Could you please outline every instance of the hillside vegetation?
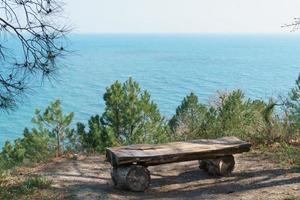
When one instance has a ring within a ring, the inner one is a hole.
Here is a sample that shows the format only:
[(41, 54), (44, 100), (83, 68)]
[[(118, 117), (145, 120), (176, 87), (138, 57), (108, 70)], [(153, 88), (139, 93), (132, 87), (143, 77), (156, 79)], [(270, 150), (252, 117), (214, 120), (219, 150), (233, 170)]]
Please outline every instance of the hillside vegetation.
[[(294, 88), (288, 93), (287, 97), (270, 98), (268, 102), (258, 99), (248, 99), (240, 89), (229, 92), (218, 92), (213, 100), (205, 104), (199, 101), (198, 97), (193, 92), (186, 96), (176, 110), (176, 114), (169, 119), (162, 116), (157, 105), (151, 99), (150, 93), (140, 88), (139, 84), (130, 77), (124, 84), (117, 81), (107, 88), (103, 98), (105, 102), (104, 112), (100, 115), (91, 116), (87, 123), (78, 122), (75, 128), (72, 128), (74, 113), (64, 113), (61, 107), (60, 100), (55, 100), (43, 111), (36, 109), (32, 121), (34, 128), (24, 128), (23, 137), (11, 142), (7, 140), (0, 154), (0, 167), (1, 177), (0, 186), (4, 187), (6, 174), (21, 166), (29, 166), (37, 163), (46, 162), (52, 158), (79, 153), (90, 154), (103, 153), (106, 147), (132, 144), (137, 143), (163, 143), (171, 141), (188, 140), (203, 138), (216, 138), (226, 136), (235, 136), (251, 142), (256, 149), (275, 153), (279, 160), (289, 165), (300, 166), (300, 143), (299, 139), (300, 133), (300, 74)], [(1, 189), (0, 194), (4, 195), (3, 191), (9, 191)]]

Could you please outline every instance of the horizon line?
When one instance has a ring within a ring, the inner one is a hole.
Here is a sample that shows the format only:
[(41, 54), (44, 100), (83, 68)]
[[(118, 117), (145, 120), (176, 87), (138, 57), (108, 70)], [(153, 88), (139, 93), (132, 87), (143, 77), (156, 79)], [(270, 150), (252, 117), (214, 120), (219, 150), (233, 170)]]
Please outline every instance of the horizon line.
[(210, 34), (215, 35), (256, 35), (300, 35), (300, 31), (296, 31), (278, 32), (82, 32), (75, 31), (70, 33), (71, 34), (97, 34), (102, 35), (115, 34), (115, 35), (120, 34), (127, 34), (138, 35), (153, 34), (166, 35), (171, 34), (182, 35), (186, 34), (195, 35), (206, 35)]

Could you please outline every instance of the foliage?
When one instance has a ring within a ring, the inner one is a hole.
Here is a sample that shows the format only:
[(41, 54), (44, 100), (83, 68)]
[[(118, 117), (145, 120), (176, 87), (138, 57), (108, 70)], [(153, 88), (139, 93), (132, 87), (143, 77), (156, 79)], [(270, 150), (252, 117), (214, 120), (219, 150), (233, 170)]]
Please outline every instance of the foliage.
[(257, 100), (253, 101), (249, 99), (245, 99), (244, 93), (240, 90), (235, 90), (225, 96), (220, 96), (221, 102), (221, 106), (217, 108), (217, 113), (218, 115), (216, 119), (218, 124), (217, 128), (218, 129), (214, 130), (217, 137), (224, 136), (222, 135), (228, 136), (232, 135), (249, 140), (253, 135), (256, 135), (263, 130), (265, 124), (262, 117), (262, 113), (266, 105), (261, 101)]
[(12, 142), (6, 142), (0, 154), (0, 169), (4, 170), (12, 168), (19, 165), (25, 164), (29, 164), (44, 161), (54, 156), (54, 152), (56, 149), (56, 155), (61, 155), (57, 153), (64, 147), (75, 148), (74, 133), (69, 127), (73, 117), (73, 112), (65, 115), (63, 114), (60, 106), (60, 102), (58, 100), (48, 106), (43, 114), (40, 114), (40, 110), (36, 110), (35, 116), (32, 121), (37, 125), (37, 128), (33, 128), (30, 130), (27, 128), (25, 128), (23, 134), (23, 138), (19, 138)]
[(96, 116), (91, 116), (90, 120), (88, 122), (89, 127), (89, 131), (87, 133), (85, 130), (85, 125), (81, 123), (77, 123), (77, 134), (79, 137), (79, 141), (82, 146), (82, 150), (84, 151), (85, 150), (89, 153), (94, 153), (98, 152), (100, 153), (104, 152), (105, 148), (111, 146), (112, 144), (112, 138), (102, 124), (99, 115), (94, 115)]
[(259, 146), (259, 150), (264, 153), (270, 157), (277, 160), (281, 164), (287, 166), (292, 166), (295, 168), (293, 169), (299, 170), (300, 168), (300, 151), (299, 144), (297, 145), (289, 144), (283, 141), (279, 142), (275, 142), (271, 144), (267, 145), (263, 145)]
[[(0, 72), (0, 108), (5, 110), (10, 109), (16, 105), (19, 96), (23, 94), (28, 88), (32, 82), (32, 79), (43, 80), (54, 75), (58, 68), (57, 60), (66, 54), (65, 45), (65, 37), (68, 31), (61, 21), (57, 23), (60, 18), (58, 13), (62, 13), (62, 9), (60, 0), (0, 0), (1, 7), (0, 8), (1, 15), (0, 20), (0, 61), (1, 65)], [(11, 42), (7, 42), (7, 36), (10, 37)]]
[(40, 189), (50, 187), (50, 186), (52, 183), (53, 182), (47, 179), (47, 178), (40, 175), (34, 175), (36, 176), (31, 176), (25, 179), (24, 183), (23, 181), (23, 186), (26, 188), (30, 189), (32, 188), (36, 188)]
[(295, 132), (300, 133), (300, 73), (296, 81), (296, 85), (291, 91), (288, 96), (287, 102), (287, 106), (289, 114), (288, 116), (290, 125), (291, 125)]
[(47, 160), (47, 159), (53, 155), (54, 155), (54, 149), (49, 145), (50, 141), (50, 138), (47, 132), (40, 132), (36, 129), (32, 129), (30, 132), (29, 129), (25, 128), (23, 134), (24, 138), (22, 140), (23, 146), (25, 150), (24, 158), (29, 160), (31, 162), (38, 162)]
[[(4, 178), (0, 179), (0, 192), (0, 199), (8, 199), (6, 200), (15, 199), (31, 199), (29, 198), (38, 199), (53, 199), (54, 196), (59, 196), (58, 192), (53, 193), (53, 191), (51, 188), (52, 181), (48, 180), (47, 178), (40, 175), (34, 175), (30, 176), (20, 177), (11, 176), (10, 174), (6, 174)], [(44, 193), (42, 192), (47, 191)]]
[(287, 162), (286, 163), (286, 164), (293, 165), (299, 167), (300, 167), (300, 148), (296, 146), (290, 145), (286, 143), (282, 143), (281, 146), (282, 147), (277, 150), (277, 155), (279, 155), (279, 160)]
[(186, 139), (189, 139), (195, 135), (200, 124), (204, 122), (207, 111), (207, 107), (205, 105), (201, 104), (198, 102), (198, 98), (194, 93), (190, 93), (189, 95), (184, 98), (180, 106), (178, 106), (176, 110), (176, 114), (173, 116), (169, 122), (169, 125), (172, 132), (177, 136), (177, 135), (182, 136)]
[(102, 117), (103, 124), (109, 133), (110, 131), (121, 144), (143, 143), (157, 143), (166, 141), (168, 137), (164, 123), (164, 119), (160, 114), (156, 104), (151, 100), (150, 95), (147, 91), (141, 91), (140, 86), (130, 77), (126, 82), (122, 84), (117, 81), (106, 89), (106, 93), (104, 95), (104, 99), (106, 107)]
[(7, 141), (4, 146), (1, 153), (2, 167), (3, 169), (9, 168), (23, 161), (24, 157), (25, 150), (24, 150), (23, 146), (20, 145), (20, 139), (18, 139), (15, 141), (15, 145), (13, 145), (9, 142)]
[[(196, 95), (192, 93), (183, 99), (182, 104), (176, 108), (176, 113), (169, 122), (169, 126), (173, 133), (185, 135), (182, 139), (205, 138), (216, 138), (226, 136), (236, 136), (249, 141), (255, 146), (269, 146), (275, 144), (280, 144), (280, 148), (277, 148), (275, 152), (279, 159), (290, 164), (299, 166), (300, 160), (299, 143), (300, 107), (300, 75), (296, 83), (296, 87), (289, 93), (289, 97), (284, 106), (283, 110), (287, 110), (283, 118), (275, 111), (277, 106), (282, 105), (277, 103), (272, 98), (267, 102), (260, 100), (256, 100), (246, 99), (242, 90), (237, 90), (227, 93), (219, 93), (216, 100), (212, 104), (208, 105), (200, 104)], [(291, 143), (296, 143), (295, 145)]]
[(52, 151), (49, 147), (49, 136), (42, 132), (38, 132), (35, 128), (30, 133), (29, 129), (25, 128), (23, 134), (23, 139), (16, 139), (13, 143), (9, 142), (6, 142), (0, 154), (0, 169), (8, 169), (21, 164), (29, 163), (33, 163), (37, 162), (44, 161), (52, 155)]
[(184, 140), (204, 138), (216, 138), (226, 136), (236, 136), (251, 142), (253, 146), (271, 146), (275, 144), (281, 144), (276, 153), (279, 157), (295, 165), (299, 165), (299, 149), (300, 141), (299, 137), (300, 111), (300, 74), (295, 87), (291, 91), (282, 105), (285, 115), (279, 115), (275, 107), (280, 105), (272, 99), (267, 102), (260, 100), (247, 99), (241, 90), (235, 90), (228, 93), (219, 93), (216, 99), (209, 104), (201, 104), (194, 92), (186, 96), (176, 110), (176, 114), (166, 123), (165, 119), (161, 116), (157, 106), (151, 99), (150, 94), (146, 91), (142, 91), (138, 83), (130, 78), (123, 84), (117, 81), (107, 88), (104, 95), (105, 109), (102, 115), (91, 116), (87, 125), (79, 122), (74, 130), (70, 128), (74, 113), (63, 114), (59, 100), (50, 104), (43, 113), (38, 108), (32, 121), (37, 127), (30, 129), (24, 128), (23, 138), (17, 139), (13, 142), (6, 142), (0, 154), (0, 172), (23, 164), (44, 161), (56, 155), (61, 155), (67, 152), (85, 152), (89, 154), (103, 153), (106, 147), (138, 143), (158, 143), (176, 140)]
[(171, 130), (177, 130), (184, 131), (187, 138), (214, 138), (233, 135), (246, 139), (250, 138), (263, 130), (265, 124), (263, 118), (262, 114), (265, 108), (264, 102), (256, 100), (255, 102), (248, 99), (246, 101), (244, 95), (241, 90), (236, 90), (229, 93), (220, 93), (215, 102), (211, 105), (200, 104), (196, 95), (192, 93), (184, 98), (180, 106), (176, 109), (176, 113), (169, 122)]
[(56, 151), (56, 155), (57, 157), (63, 154), (63, 149), (67, 141), (67, 139), (71, 139), (72, 140), (72, 131), (70, 127), (69, 126), (71, 123), (74, 115), (72, 112), (67, 114), (63, 114), (63, 112), (61, 108), (61, 104), (59, 100), (50, 103), (50, 104), (42, 114), (40, 110), (36, 109), (35, 113), (35, 117), (32, 120), (33, 123), (37, 125), (39, 130), (43, 133), (45, 131), (49, 133), (50, 138), (53, 139), (53, 146), (55, 146)]

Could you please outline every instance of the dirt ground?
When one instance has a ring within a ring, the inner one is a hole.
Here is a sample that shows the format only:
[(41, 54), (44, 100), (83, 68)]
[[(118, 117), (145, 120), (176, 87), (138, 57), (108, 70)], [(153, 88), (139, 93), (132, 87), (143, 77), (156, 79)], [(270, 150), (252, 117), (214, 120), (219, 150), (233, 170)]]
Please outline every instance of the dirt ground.
[(197, 161), (161, 165), (149, 168), (152, 180), (149, 189), (145, 192), (133, 193), (135, 192), (121, 191), (113, 186), (110, 176), (110, 172), (111, 168), (110, 164), (104, 161), (104, 156), (97, 156), (76, 160), (70, 160), (64, 159), (58, 162), (48, 165), (46, 169), (43, 169), (40, 173), (53, 180), (53, 186), (62, 191), (70, 194), (71, 199), (123, 199), (219, 199), (223, 200), (228, 199), (233, 200), (250, 199), (269, 199), (273, 200), (280, 199), (295, 199), (300, 197), (300, 171), (284, 167), (270, 160), (269, 156), (264, 156), (257, 153), (248, 153), (235, 156), (236, 162), (236, 166), (232, 175), (228, 177), (213, 177), (199, 169)]

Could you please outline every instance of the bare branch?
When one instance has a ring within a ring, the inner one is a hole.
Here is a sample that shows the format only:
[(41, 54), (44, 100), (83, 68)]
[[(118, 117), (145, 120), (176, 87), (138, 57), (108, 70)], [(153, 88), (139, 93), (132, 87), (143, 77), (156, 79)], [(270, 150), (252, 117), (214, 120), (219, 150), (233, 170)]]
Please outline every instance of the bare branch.
[(291, 32), (295, 32), (295, 31), (299, 30), (300, 26), (300, 18), (294, 18), (294, 22), (289, 24), (285, 24), (281, 27), (284, 28), (291, 28)]
[(9, 109), (14, 107), (20, 95), (24, 94), (25, 90), (29, 87), (29, 80), (35, 78), (43, 80), (45, 77), (50, 78), (58, 69), (57, 63), (58, 59), (63, 57), (66, 53), (65, 44), (65, 36), (69, 31), (66, 26), (59, 26), (59, 15), (63, 10), (61, 0), (0, 0), (0, 109)]

